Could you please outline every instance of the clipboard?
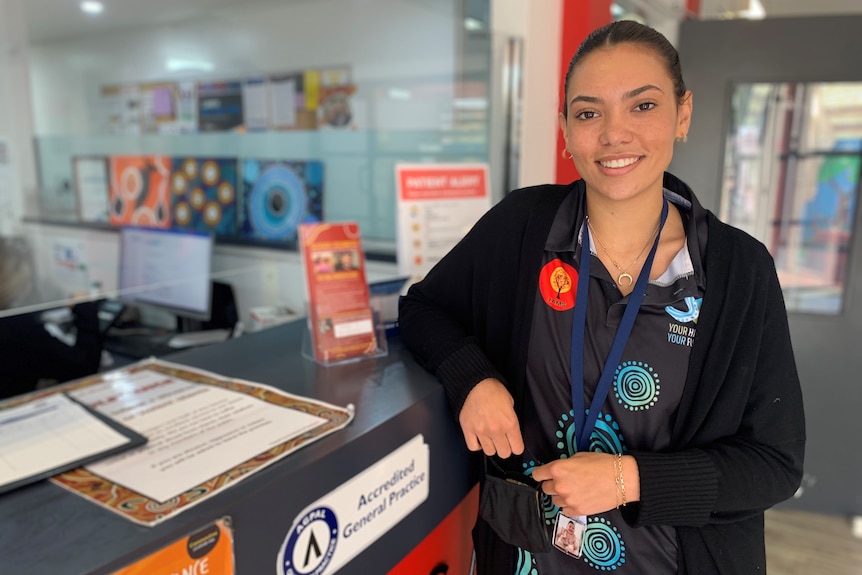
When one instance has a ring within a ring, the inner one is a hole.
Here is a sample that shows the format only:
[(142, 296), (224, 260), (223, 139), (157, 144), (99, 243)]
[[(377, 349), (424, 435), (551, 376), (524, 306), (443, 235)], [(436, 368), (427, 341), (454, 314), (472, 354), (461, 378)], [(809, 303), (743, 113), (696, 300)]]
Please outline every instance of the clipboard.
[(147, 442), (147, 438), (107, 416), (63, 393), (56, 393), (6, 407), (0, 402), (0, 494), (2, 494), (75, 468), (80, 467), (143, 445)]

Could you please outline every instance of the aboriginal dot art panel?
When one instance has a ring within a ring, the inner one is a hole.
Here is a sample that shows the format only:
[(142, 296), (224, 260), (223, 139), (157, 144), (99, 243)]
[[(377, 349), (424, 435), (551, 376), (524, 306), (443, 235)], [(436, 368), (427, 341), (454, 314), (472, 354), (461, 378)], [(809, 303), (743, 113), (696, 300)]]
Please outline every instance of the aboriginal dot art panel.
[(171, 210), (173, 226), (176, 229), (211, 232), (219, 236), (229, 236), (236, 235), (238, 231), (238, 163), (236, 159), (228, 158), (210, 158), (176, 157), (172, 159), (171, 180)]
[(298, 226), (303, 223), (313, 223), (323, 221), (323, 189), (324, 177), (322, 161), (265, 161), (248, 159), (242, 163), (243, 197), (242, 236), (271, 241), (297, 241)]

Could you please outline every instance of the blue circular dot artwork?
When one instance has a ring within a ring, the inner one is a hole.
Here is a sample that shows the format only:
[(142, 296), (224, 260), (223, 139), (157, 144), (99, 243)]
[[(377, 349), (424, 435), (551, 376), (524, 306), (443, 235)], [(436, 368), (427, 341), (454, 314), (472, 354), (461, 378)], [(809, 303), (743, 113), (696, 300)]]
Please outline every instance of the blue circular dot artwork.
[(306, 191), (304, 182), (288, 166), (278, 164), (266, 168), (254, 184), (249, 199), (248, 211), (252, 226), (257, 234), (267, 239), (284, 239), (295, 235), (299, 224), (303, 221), (306, 210)]

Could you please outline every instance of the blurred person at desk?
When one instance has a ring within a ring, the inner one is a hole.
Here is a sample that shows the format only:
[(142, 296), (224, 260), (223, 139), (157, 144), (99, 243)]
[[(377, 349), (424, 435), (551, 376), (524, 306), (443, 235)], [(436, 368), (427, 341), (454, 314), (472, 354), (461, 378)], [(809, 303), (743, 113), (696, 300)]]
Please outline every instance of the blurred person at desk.
[[(50, 333), (41, 318), (41, 313), (23, 313), (0, 318), (0, 399), (32, 391), (45, 384), (60, 383), (98, 372), (102, 351), (102, 335), (99, 328), (98, 302), (84, 302), (74, 305), (71, 310), (74, 342), (71, 346)], [(25, 242), (15, 238), (0, 238), (0, 310), (6, 310), (30, 303), (34, 290), (33, 269)]]

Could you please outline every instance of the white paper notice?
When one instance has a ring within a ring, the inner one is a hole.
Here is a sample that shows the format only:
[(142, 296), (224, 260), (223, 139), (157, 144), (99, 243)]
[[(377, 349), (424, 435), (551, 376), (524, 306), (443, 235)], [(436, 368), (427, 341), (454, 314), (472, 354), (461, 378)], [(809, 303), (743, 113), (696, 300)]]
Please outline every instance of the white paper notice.
[(76, 293), (85, 292), (90, 289), (89, 266), (86, 244), (83, 239), (64, 238), (53, 241), (53, 275), (56, 285), (62, 289), (66, 296), (71, 296)]
[(327, 423), (322, 418), (275, 405), (245, 394), (208, 385), (191, 383), (160, 373), (145, 370), (133, 373), (120, 373), (118, 380), (96, 384), (70, 393), (78, 400), (116, 419), (149, 439), (146, 445), (87, 467), (89, 471), (159, 502), (165, 502), (306, 431)]
[(36, 399), (21, 405), (0, 411), (0, 485), (9, 484), (59, 467), (126, 444), (129, 439), (89, 413), (82, 407), (61, 394), (53, 394), (43, 398)]
[(408, 276), (416, 280), (420, 279), (460, 241), (490, 206), (490, 198), (488, 190), (488, 170), (485, 164), (468, 164), (430, 165), (396, 165), (396, 181), (398, 196), (398, 228), (397, 257), (399, 274)]
[(109, 188), (108, 165), (105, 158), (75, 158), (74, 160), (76, 186), (78, 197), (80, 218), (85, 221), (107, 222), (109, 218)]
[(272, 80), (272, 113), (274, 126), (279, 127), (295, 127), (297, 122), (297, 116), (296, 109), (297, 105), (296, 88), (296, 82), (293, 78), (289, 79)]
[(267, 129), (269, 121), (268, 116), (268, 83), (264, 80), (247, 80), (243, 85), (243, 111), (245, 127), (249, 130), (263, 130)]
[(177, 108), (176, 131), (180, 133), (194, 133), (197, 129), (198, 124), (197, 93), (196, 83), (192, 81), (186, 81), (177, 83)]

